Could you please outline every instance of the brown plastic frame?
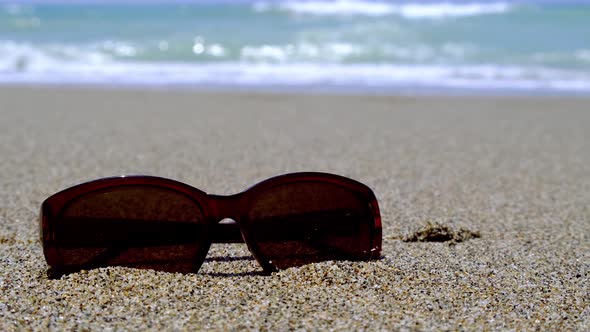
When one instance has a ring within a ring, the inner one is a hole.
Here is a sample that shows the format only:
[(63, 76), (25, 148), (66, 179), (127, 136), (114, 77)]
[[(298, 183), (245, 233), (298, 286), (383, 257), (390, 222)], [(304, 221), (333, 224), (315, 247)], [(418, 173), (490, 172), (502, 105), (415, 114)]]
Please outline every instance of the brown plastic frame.
[[(200, 268), (209, 250), (211, 243), (240, 243), (245, 242), (252, 254), (262, 267), (266, 274), (277, 270), (258, 250), (256, 243), (249, 241), (249, 230), (247, 213), (259, 194), (273, 187), (295, 182), (321, 182), (334, 184), (342, 187), (354, 193), (367, 202), (373, 215), (373, 222), (370, 226), (371, 245), (363, 251), (361, 260), (368, 260), (379, 259), (381, 254), (382, 236), (381, 218), (377, 200), (372, 190), (367, 186), (355, 180), (334, 174), (315, 172), (301, 172), (276, 176), (258, 183), (240, 193), (226, 196), (209, 194), (186, 184), (166, 178), (139, 175), (104, 178), (80, 184), (64, 190), (49, 197), (42, 204), (40, 214), (40, 232), (44, 255), (48, 264), (57, 276), (67, 272), (62, 265), (57, 248), (59, 244), (56, 240), (56, 222), (69, 203), (84, 195), (97, 191), (126, 186), (149, 186), (162, 188), (180, 193), (188, 197), (201, 207), (203, 215), (211, 229), (203, 230), (209, 233), (207, 241), (198, 256), (194, 273)], [(219, 223), (226, 218), (234, 219), (233, 223)], [(86, 266), (81, 268), (93, 268), (93, 266)], [(274, 229), (268, 229), (270, 235)]]

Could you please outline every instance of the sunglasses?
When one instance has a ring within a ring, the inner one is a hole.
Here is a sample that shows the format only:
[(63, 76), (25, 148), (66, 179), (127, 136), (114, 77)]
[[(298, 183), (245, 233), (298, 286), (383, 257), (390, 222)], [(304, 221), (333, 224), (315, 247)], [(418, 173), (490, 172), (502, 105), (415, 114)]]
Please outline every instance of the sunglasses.
[(50, 267), (48, 277), (56, 278), (68, 273), (108, 266), (120, 266), (186, 273), (197, 272), (203, 263), (212, 243), (246, 243), (250, 251), (266, 273), (310, 263), (331, 260), (371, 260), (380, 258), (382, 236), (380, 214), (376, 197), (369, 187), (352, 179), (327, 173), (306, 172), (281, 175), (261, 182), (238, 194), (227, 196), (213, 195), (174, 180), (149, 176), (126, 176), (100, 179), (75, 186), (52, 195), (42, 203), (40, 218), (41, 238), (45, 258)]

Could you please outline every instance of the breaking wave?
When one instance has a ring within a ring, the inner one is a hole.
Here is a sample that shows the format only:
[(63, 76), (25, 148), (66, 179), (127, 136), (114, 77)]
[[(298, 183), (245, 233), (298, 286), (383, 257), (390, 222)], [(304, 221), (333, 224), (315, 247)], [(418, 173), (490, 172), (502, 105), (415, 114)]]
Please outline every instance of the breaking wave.
[(261, 12), (276, 10), (285, 11), (299, 14), (322, 15), (346, 15), (350, 16), (354, 15), (375, 16), (398, 15), (411, 19), (436, 18), (471, 16), (505, 13), (512, 8), (508, 3), (500, 2), (493, 2), (453, 3), (449, 2), (431, 3), (414, 3), (396, 4), (388, 2), (365, 1), (359, 0), (337, 0), (333, 1), (319, 0), (313, 0), (309, 1), (290, 1), (278, 3), (264, 2), (259, 2), (254, 4), (254, 10)]

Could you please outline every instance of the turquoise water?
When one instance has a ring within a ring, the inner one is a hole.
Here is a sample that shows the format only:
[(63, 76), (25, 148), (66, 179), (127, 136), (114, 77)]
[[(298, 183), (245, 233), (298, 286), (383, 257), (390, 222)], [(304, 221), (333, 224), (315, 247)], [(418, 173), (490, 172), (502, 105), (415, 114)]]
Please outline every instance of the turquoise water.
[(142, 4), (48, 4), (40, 1), (35, 4), (18, 4), (0, 3), (0, 82), (32, 83), (166, 85), (292, 87), (324, 87), (330, 89), (448, 89), (504, 91), (545, 91), (590, 93), (590, 2), (485, 1), (477, 2), (447, 1), (412, 1), (318, 0), (193, 2), (168, 5), (146, 3)]

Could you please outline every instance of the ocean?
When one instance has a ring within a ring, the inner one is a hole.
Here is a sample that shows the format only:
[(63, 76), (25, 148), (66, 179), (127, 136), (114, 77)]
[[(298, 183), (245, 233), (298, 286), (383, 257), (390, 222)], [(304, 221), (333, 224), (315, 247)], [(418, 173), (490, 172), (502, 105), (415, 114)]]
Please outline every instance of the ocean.
[(101, 1), (66, 1), (51, 3), (42, 0), (13, 3), (0, 0), (0, 83), (223, 87), (352, 91), (417, 92), (422, 91), (496, 93), (546, 93), (590, 95), (590, 1), (387, 1), (383, 0), (185, 1), (163, 4), (148, 0), (119, 4)]

